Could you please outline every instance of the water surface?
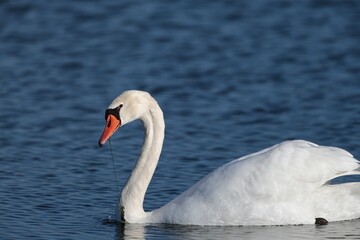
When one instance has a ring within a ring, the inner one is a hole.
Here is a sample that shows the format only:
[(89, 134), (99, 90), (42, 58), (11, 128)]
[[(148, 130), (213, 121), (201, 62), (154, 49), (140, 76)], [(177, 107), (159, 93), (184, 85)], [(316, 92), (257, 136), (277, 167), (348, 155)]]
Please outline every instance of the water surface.
[[(279, 239), (300, 238), (304, 239), (331, 238), (359, 239), (360, 220), (333, 223), (327, 226), (241, 227), (209, 227), (154, 225), (112, 225), (117, 194), (108, 144), (101, 150), (96, 145), (104, 125), (104, 111), (113, 98), (124, 90), (139, 89), (151, 92), (163, 109), (167, 128), (163, 153), (145, 199), (145, 209), (150, 210), (162, 206), (192, 185), (212, 170), (236, 158), (288, 139), (303, 139), (326, 145), (342, 147), (359, 159), (360, 119), (360, 1), (195, 1), (87, 1), (83, 0), (57, 1), (1, 0), (0, 5), (0, 130), (0, 225), (2, 239), (162, 239), (209, 239), (270, 238)], [(133, 166), (142, 142), (141, 124), (137, 122), (123, 128), (112, 138), (119, 188), (123, 186)], [(360, 181), (359, 177), (351, 177), (337, 181)]]

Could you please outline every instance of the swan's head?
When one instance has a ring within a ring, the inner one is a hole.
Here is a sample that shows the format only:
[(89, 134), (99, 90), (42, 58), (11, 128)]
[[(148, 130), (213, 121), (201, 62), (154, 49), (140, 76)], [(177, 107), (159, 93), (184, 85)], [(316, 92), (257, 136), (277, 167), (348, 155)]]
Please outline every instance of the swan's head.
[(108, 139), (115, 133), (117, 129), (126, 124), (139, 118), (149, 109), (152, 97), (146, 92), (134, 90), (130, 90), (123, 93), (113, 100), (114, 101), (110, 104), (105, 113), (106, 126), (99, 140), (100, 147), (105, 144)]

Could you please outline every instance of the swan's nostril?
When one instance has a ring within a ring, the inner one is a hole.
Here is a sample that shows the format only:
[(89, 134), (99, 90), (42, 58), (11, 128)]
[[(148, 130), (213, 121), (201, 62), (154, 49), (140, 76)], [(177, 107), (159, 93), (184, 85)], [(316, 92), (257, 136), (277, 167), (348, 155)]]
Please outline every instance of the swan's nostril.
[(111, 119), (109, 119), (107, 125), (107, 127), (110, 127), (111, 123)]

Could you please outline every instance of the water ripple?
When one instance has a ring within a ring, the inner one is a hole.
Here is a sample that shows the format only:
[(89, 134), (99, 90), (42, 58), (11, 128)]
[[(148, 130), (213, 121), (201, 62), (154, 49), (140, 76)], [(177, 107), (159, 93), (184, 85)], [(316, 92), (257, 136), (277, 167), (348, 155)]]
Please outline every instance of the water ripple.
[[(151, 225), (114, 225), (114, 208), (117, 197), (109, 148), (98, 149), (97, 140), (103, 128), (104, 109), (117, 94), (128, 89), (150, 90), (163, 108), (167, 127), (163, 153), (145, 200), (145, 209), (149, 210), (162, 206), (214, 169), (233, 159), (287, 139), (302, 138), (322, 144), (343, 147), (359, 157), (358, 141), (359, 137), (360, 63), (360, 5), (358, 1), (233, 1), (183, 1), (170, 3), (164, 0), (150, 2), (118, 1), (97, 2), (91, 1), (14, 1), (2, 0), (0, 4), (0, 70), (3, 84), (0, 89), (1, 169), (0, 223), (3, 239), (79, 239), (132, 238), (211, 239), (268, 238), (279, 239), (300, 238), (304, 239), (325, 238), (359, 239), (359, 220), (335, 223), (323, 227), (307, 226), (263, 227), (210, 227)], [(143, 133), (140, 122), (126, 127), (112, 139), (120, 188), (125, 183), (141, 146)], [(359, 181), (358, 177), (350, 177), (336, 181)]]

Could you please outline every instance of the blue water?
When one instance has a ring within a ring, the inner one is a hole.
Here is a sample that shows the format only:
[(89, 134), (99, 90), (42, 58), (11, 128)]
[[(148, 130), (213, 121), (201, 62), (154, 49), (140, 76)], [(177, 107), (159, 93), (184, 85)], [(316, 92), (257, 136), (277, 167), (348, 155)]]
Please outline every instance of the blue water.
[[(0, 210), (0, 239), (240, 239), (339, 238), (360, 239), (360, 220), (333, 223), (327, 226), (241, 227), (208, 227), (128, 224), (123, 226), (113, 223), (117, 193), (109, 146), (99, 149), (97, 143), (104, 126), (104, 111), (113, 98), (124, 90), (139, 89), (148, 91), (156, 98), (163, 109), (167, 128), (163, 153), (145, 199), (145, 209), (150, 210), (161, 206), (185, 190), (213, 169), (233, 159), (288, 139), (301, 138), (321, 144), (342, 147), (360, 158), (359, 140), (360, 136), (360, 1), (267, 1), (263, 0), (241, 1), (95, 1), (85, 0), (59, 1), (1, 0), (0, 5)], [(120, 189), (130, 173), (142, 142), (142, 125), (138, 122), (123, 128), (111, 139)], [(360, 177), (350, 177), (339, 181), (360, 181)]]

